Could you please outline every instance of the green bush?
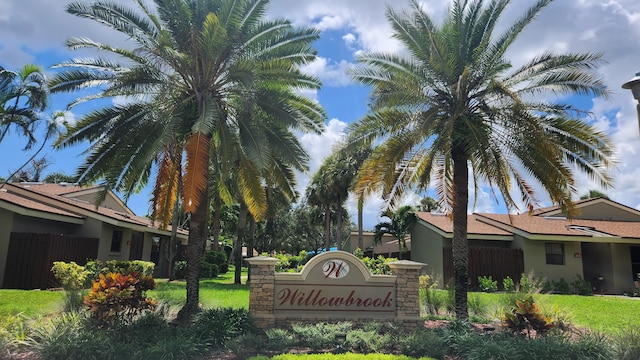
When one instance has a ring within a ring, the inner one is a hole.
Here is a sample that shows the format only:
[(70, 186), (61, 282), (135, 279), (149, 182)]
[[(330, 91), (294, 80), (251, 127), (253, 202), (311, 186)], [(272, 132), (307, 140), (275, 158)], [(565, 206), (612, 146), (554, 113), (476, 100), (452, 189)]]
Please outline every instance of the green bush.
[(212, 264), (217, 265), (217, 271), (215, 275), (209, 277), (215, 277), (219, 274), (226, 274), (228, 271), (228, 266), (226, 253), (223, 251), (215, 251), (211, 250), (206, 252), (203, 259), (203, 263)]
[(201, 265), (200, 270), (200, 278), (205, 279), (215, 278), (219, 275), (219, 270), (218, 265), (210, 263), (203, 262)]
[(571, 289), (569, 283), (563, 278), (560, 279), (556, 281), (551, 281), (552, 291), (554, 293), (559, 294), (566, 295), (571, 293)]
[(437, 290), (437, 282), (434, 281), (430, 275), (423, 275), (419, 277), (419, 296), (421, 305), (425, 312), (431, 315), (439, 315), (440, 310), (444, 308), (447, 301), (446, 294), (441, 291)]
[(276, 328), (266, 329), (265, 333), (267, 340), (263, 345), (269, 350), (280, 350), (289, 348), (295, 345), (297, 340), (294, 334), (289, 331), (285, 329)]
[(391, 347), (393, 343), (391, 335), (387, 334), (380, 334), (374, 329), (369, 330), (363, 329), (355, 329), (346, 333), (346, 341), (343, 347), (348, 350), (364, 354), (371, 353), (378, 353)]
[(474, 315), (480, 317), (485, 316), (488, 312), (489, 305), (476, 293), (469, 293), (467, 301), (468, 303), (468, 308), (470, 315)]
[(479, 286), (481, 291), (490, 293), (492, 292), (496, 292), (498, 288), (497, 283), (497, 281), (493, 281), (492, 276), (479, 276), (478, 278)]
[(340, 333), (347, 334), (353, 325), (349, 322), (343, 322), (335, 324), (326, 323), (320, 322), (322, 323), (310, 324), (291, 324), (292, 331), (298, 340), (298, 344), (308, 347), (315, 351), (330, 348), (335, 348), (337, 345), (335, 334)]
[(85, 268), (72, 261), (68, 263), (59, 261), (55, 261), (51, 269), (56, 279), (65, 290), (79, 290), (83, 289), (85, 283), (89, 272), (84, 269)]
[(503, 288), (505, 292), (509, 292), (510, 293), (515, 292), (515, 285), (514, 280), (508, 276), (503, 279)]
[(442, 359), (446, 353), (446, 347), (444, 337), (433, 331), (423, 329), (419, 329), (400, 339), (400, 350), (402, 354), (413, 357), (421, 357), (426, 356), (438, 359)]
[(634, 326), (626, 326), (619, 331), (618, 333), (614, 335), (612, 341), (616, 358), (620, 360), (631, 360), (640, 359), (640, 326), (636, 325)]
[(253, 330), (253, 325), (247, 309), (220, 308), (216, 309), (208, 309), (196, 315), (192, 326), (188, 329), (188, 333), (194, 338), (204, 342), (209, 346), (215, 348), (221, 347), (229, 340), (249, 332)]
[(576, 274), (576, 278), (571, 284), (571, 288), (573, 289), (573, 293), (584, 296), (589, 296), (593, 295), (592, 286), (590, 282), (585, 280), (583, 277), (578, 274)]
[(83, 297), (82, 290), (85, 286), (89, 273), (84, 267), (79, 265), (73, 261), (69, 263), (57, 261), (55, 261), (51, 269), (56, 279), (64, 289), (64, 311), (74, 311), (80, 309), (83, 304)]
[(176, 279), (185, 279), (186, 273), (187, 262), (185, 261), (176, 261), (174, 264), (174, 274)]

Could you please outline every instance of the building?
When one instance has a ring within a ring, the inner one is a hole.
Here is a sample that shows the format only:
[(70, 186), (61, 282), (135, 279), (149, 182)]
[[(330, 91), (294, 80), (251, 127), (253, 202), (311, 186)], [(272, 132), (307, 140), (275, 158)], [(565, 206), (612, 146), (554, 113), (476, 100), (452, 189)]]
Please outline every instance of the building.
[[(0, 190), (0, 288), (18, 288), (27, 289), (51, 287), (55, 285), (50, 269), (54, 261), (74, 261), (82, 265), (88, 260), (143, 260), (156, 262), (156, 275), (164, 275), (168, 267), (168, 252), (172, 229), (163, 229), (148, 218), (137, 216), (112, 192), (108, 191), (105, 198), (96, 206), (96, 199), (102, 188), (97, 186), (83, 187), (71, 184), (19, 183), (7, 183)], [(186, 244), (188, 233), (180, 230), (177, 237), (182, 245)]]
[[(607, 293), (622, 293), (635, 287), (634, 281), (640, 272), (640, 211), (604, 198), (594, 198), (577, 202), (576, 206), (581, 214), (569, 220), (558, 206), (538, 210), (531, 214), (508, 215), (504, 214), (472, 214), (468, 216), (468, 241), (470, 249), (469, 269), (472, 285), (477, 284), (477, 276), (491, 276), (500, 282), (506, 275), (518, 280), (521, 273), (533, 272), (536, 276), (554, 280), (564, 279), (570, 283), (579, 276), (590, 282), (595, 290)], [(444, 285), (453, 275), (451, 260), (451, 243), (453, 232), (452, 219), (441, 214), (418, 213), (419, 220), (412, 230), (412, 260), (428, 264), (425, 271), (440, 277)]]

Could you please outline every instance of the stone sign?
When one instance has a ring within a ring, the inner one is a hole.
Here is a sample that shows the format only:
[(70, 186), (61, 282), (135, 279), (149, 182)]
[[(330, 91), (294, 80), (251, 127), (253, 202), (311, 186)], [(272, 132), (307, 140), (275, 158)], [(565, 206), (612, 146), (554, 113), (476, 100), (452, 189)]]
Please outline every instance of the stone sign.
[(352, 254), (341, 251), (331, 251), (315, 256), (305, 265), (300, 273), (275, 273), (276, 258), (258, 257), (247, 259), (251, 267), (250, 300), (249, 310), (257, 325), (262, 328), (287, 325), (295, 322), (342, 321), (366, 322), (378, 320), (383, 321), (395, 321), (411, 326), (417, 326), (422, 320), (419, 315), (418, 281), (419, 273), (424, 264), (408, 261), (400, 261), (388, 264), (392, 269), (393, 275), (372, 275), (364, 263)]

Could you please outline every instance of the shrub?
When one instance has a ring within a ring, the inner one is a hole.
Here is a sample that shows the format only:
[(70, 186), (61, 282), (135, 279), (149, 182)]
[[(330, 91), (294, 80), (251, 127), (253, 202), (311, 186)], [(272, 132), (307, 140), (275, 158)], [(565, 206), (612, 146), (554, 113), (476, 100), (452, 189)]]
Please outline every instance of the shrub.
[(553, 328), (554, 324), (553, 320), (542, 313), (531, 295), (525, 298), (516, 300), (514, 305), (510, 311), (505, 312), (503, 319), (504, 325), (510, 329), (515, 334), (527, 334), (530, 338), (533, 330), (538, 335), (543, 335), (547, 334), (549, 330)]
[(533, 294), (540, 293), (545, 283), (545, 278), (535, 278), (533, 271), (528, 274), (522, 274), (517, 287), (517, 292), (521, 294)]
[(422, 329), (419, 329), (402, 338), (400, 342), (400, 350), (402, 354), (413, 357), (423, 357), (425, 356), (440, 359), (444, 358), (446, 351), (446, 347), (444, 337), (440, 336), (436, 332)]
[(59, 261), (55, 261), (51, 269), (56, 279), (65, 290), (82, 290), (89, 272), (85, 270), (83, 266), (81, 266), (74, 262), (67, 263)]
[(229, 340), (249, 332), (254, 329), (247, 309), (218, 308), (216, 309), (209, 309), (197, 314), (192, 325), (187, 332), (194, 338), (204, 342), (209, 346), (215, 348), (219, 348)]
[(571, 291), (569, 283), (563, 278), (560, 279), (556, 281), (551, 281), (552, 291), (553, 293), (566, 295), (571, 293)]
[(640, 327), (636, 326), (626, 326), (613, 336), (613, 345), (616, 359), (625, 360), (640, 359)]
[(484, 292), (489, 292), (489, 293), (498, 291), (497, 290), (497, 281), (493, 281), (492, 276), (479, 276), (478, 279), (480, 290)]
[(27, 323), (28, 319), (21, 314), (4, 313), (0, 313), (0, 354), (6, 352), (5, 350), (20, 344), (26, 340), (28, 329)]
[(420, 301), (422, 306), (428, 314), (434, 315), (438, 315), (445, 306), (447, 299), (446, 294), (437, 290), (437, 282), (433, 281), (431, 275), (423, 275), (419, 277), (419, 291)]
[(361, 259), (365, 265), (369, 270), (373, 274), (381, 274), (388, 275), (392, 274), (391, 268), (388, 265), (389, 262), (394, 262), (398, 260), (397, 258), (386, 258), (380, 254), (378, 257), (374, 258), (365, 257)]
[(468, 296), (468, 301), (467, 299), (469, 312), (472, 316), (473, 315), (481, 317), (487, 314), (488, 310), (488, 304), (477, 294), (473, 293), (469, 293)]
[(64, 300), (64, 307), (65, 311), (71, 311), (79, 309), (83, 305), (82, 291), (87, 279), (89, 272), (85, 270), (83, 266), (81, 266), (74, 262), (67, 263), (58, 261), (53, 263), (51, 270), (57, 280), (61, 285), (65, 291)]
[(174, 270), (175, 278), (178, 279), (184, 279), (186, 274), (186, 270), (187, 262), (185, 261), (176, 261), (174, 264)]
[(222, 251), (215, 251), (211, 250), (206, 252), (203, 259), (203, 263), (214, 264), (217, 266), (217, 272), (213, 275), (209, 277), (216, 277), (220, 274), (224, 274), (228, 272), (228, 266), (226, 253)]
[(578, 274), (576, 274), (576, 278), (571, 284), (572, 290), (573, 288), (573, 293), (584, 296), (589, 296), (593, 295), (592, 286), (590, 282), (585, 280), (583, 277)]
[(295, 345), (296, 341), (296, 336), (289, 331), (285, 329), (276, 328), (266, 329), (265, 333), (267, 340), (263, 345), (269, 350), (280, 350), (289, 348)]
[(346, 341), (343, 348), (363, 354), (372, 353), (377, 353), (391, 346), (392, 342), (392, 337), (388, 334), (380, 334), (374, 329), (369, 330), (363, 329), (354, 329), (346, 333)]
[(200, 270), (200, 277), (204, 279), (217, 277), (219, 273), (219, 270), (218, 265), (210, 263), (203, 262), (201, 265)]
[(296, 336), (299, 344), (307, 346), (313, 350), (316, 351), (328, 348), (334, 348), (338, 345), (336, 342), (336, 333), (347, 333), (352, 328), (352, 324), (349, 322), (343, 322), (336, 324), (322, 323), (318, 323), (310, 325), (306, 324), (292, 324), (291, 329)]
[(97, 323), (101, 327), (111, 327), (116, 325), (129, 323), (138, 315), (146, 310), (153, 310), (156, 305), (155, 301), (145, 296), (147, 290), (153, 290), (155, 287), (155, 280), (150, 276), (140, 275), (134, 272), (129, 274), (113, 273), (100, 274), (98, 280), (94, 282), (90, 293), (85, 297), (84, 302), (91, 312), (91, 316)]
[(508, 276), (503, 279), (503, 288), (505, 292), (509, 292), (510, 293), (515, 292), (515, 284), (513, 280)]

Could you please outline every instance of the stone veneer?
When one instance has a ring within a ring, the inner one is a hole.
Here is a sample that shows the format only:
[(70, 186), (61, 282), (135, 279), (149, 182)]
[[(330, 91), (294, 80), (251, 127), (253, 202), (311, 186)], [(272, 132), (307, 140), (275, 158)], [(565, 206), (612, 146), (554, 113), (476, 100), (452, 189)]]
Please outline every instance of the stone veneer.
[[(387, 322), (392, 321), (410, 330), (423, 325), (423, 320), (420, 316), (419, 295), (419, 275), (424, 264), (406, 260), (390, 263), (393, 275), (381, 276), (366, 274), (366, 278), (370, 277), (375, 279), (380, 278), (387, 283), (395, 283), (395, 316), (381, 316), (375, 311), (356, 314), (346, 312), (344, 316), (326, 312), (322, 313), (309, 312), (298, 314), (282, 314), (274, 311), (276, 298), (276, 285), (278, 281), (282, 282), (296, 275), (280, 273), (276, 274), (275, 267), (279, 260), (274, 258), (260, 256), (247, 259), (251, 270), (250, 297), (249, 312), (258, 328), (265, 329), (275, 327), (284, 327), (294, 323), (306, 323), (351, 321), (357, 326), (373, 321)], [(355, 267), (361, 270), (366, 268), (362, 262), (351, 254), (340, 251), (319, 254), (316, 258), (321, 257), (331, 258), (338, 257), (358, 262)], [(301, 272), (305, 274), (305, 269)]]

